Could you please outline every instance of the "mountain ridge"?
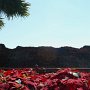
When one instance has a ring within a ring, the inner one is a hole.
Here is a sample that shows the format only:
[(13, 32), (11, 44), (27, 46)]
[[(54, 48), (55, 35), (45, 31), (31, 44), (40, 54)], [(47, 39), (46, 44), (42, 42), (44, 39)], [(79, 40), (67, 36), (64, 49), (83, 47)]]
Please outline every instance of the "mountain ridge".
[(35, 67), (36, 63), (37, 64), (41, 67), (66, 67), (81, 68), (90, 68), (90, 46), (87, 45), (80, 48), (77, 48), (66, 46), (58, 48), (55, 48), (50, 46), (46, 47), (47, 46), (35, 47), (27, 47), (17, 46), (16, 48), (12, 49), (7, 48), (4, 44), (0, 44), (0, 67), (17, 67), (15, 68), (20, 67), (18, 68), (27, 67)]

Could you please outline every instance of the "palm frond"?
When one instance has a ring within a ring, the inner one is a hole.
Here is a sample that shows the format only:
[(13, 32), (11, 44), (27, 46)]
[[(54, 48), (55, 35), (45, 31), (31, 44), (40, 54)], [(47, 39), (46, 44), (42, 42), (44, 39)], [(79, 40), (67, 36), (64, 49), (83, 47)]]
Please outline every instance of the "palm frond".
[(4, 22), (0, 19), (0, 29), (4, 26)]
[(12, 17), (16, 16), (14, 17), (21, 16), (21, 17), (28, 16), (29, 15), (28, 10), (29, 5), (30, 7), (30, 3), (25, 2), (25, 0), (0, 0), (0, 12), (1, 14), (4, 13), (6, 17), (7, 15), (8, 18)]

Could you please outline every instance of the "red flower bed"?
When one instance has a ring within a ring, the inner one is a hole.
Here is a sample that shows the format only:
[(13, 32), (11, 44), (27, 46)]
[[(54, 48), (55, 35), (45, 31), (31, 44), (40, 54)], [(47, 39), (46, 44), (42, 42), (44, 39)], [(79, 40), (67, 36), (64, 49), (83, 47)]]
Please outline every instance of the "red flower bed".
[(77, 70), (73, 70), (69, 68), (64, 69), (60, 70), (56, 71), (58, 72), (52, 73), (44, 73), (40, 74), (35, 71), (31, 68), (27, 69), (17, 69), (3, 70), (5, 69), (1, 70), (0, 71), (0, 90), (90, 90), (90, 73), (85, 72), (81, 72)]

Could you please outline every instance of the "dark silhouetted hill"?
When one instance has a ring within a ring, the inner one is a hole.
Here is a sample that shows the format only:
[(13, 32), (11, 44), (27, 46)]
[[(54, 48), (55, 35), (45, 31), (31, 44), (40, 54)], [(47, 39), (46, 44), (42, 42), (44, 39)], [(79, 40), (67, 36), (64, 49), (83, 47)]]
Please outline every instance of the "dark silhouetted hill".
[(0, 67), (33, 67), (37, 64), (41, 67), (71, 67), (76, 68), (74, 67), (81, 68), (90, 68), (90, 46), (85, 46), (79, 49), (78, 48), (68, 47), (55, 48), (51, 47), (23, 47), (19, 46), (14, 49), (12, 49), (6, 48), (4, 44), (0, 44)]

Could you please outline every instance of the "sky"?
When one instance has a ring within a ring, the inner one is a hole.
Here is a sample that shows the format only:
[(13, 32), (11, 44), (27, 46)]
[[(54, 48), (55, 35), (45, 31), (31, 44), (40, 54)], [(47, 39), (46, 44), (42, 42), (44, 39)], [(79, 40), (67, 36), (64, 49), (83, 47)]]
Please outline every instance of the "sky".
[(25, 18), (20, 18), (22, 17), (12, 19), (10, 20), (5, 19), (4, 21), (5, 25), (0, 32), (0, 43), (5, 44), (6, 47), (11, 48), (15, 48), (18, 46), (34, 47), (43, 46), (61, 47), (66, 46), (74, 47), (79, 48), (83, 47), (85, 45), (90, 45), (90, 0), (25, 0), (30, 3), (31, 3), (31, 7), (30, 5), (29, 10), (30, 16), (29, 16)]

